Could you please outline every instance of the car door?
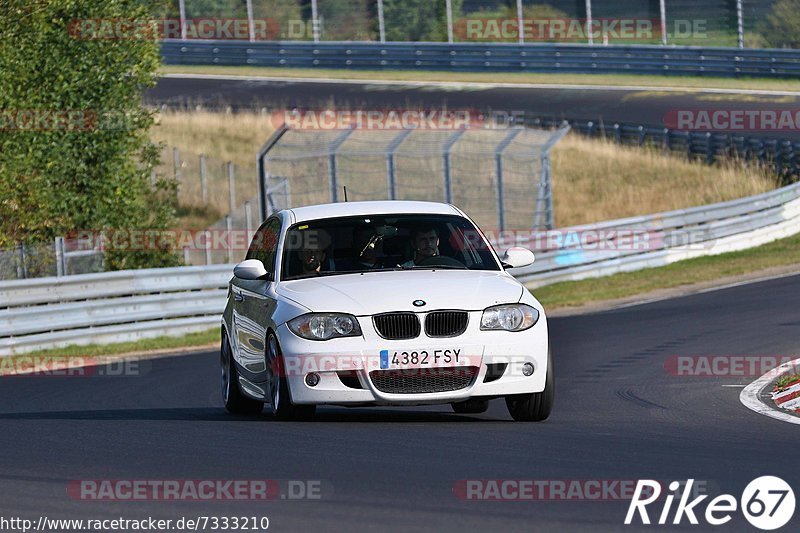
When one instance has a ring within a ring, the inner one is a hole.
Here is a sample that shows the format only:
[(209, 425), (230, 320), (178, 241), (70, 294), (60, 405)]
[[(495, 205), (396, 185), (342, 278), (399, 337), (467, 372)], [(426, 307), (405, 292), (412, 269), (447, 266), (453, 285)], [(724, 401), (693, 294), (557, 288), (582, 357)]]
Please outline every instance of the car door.
[(276, 270), (276, 262), (281, 225), (280, 219), (272, 216), (256, 231), (245, 259), (259, 259), (270, 274), (270, 279), (258, 280), (243, 280), (234, 277), (231, 288), (233, 303), (233, 319), (237, 348), (236, 352), (237, 362), (247, 371), (253, 374), (247, 377), (260, 382), (265, 370), (264, 353), (267, 327), (270, 323), (270, 318), (277, 304), (272, 287)]

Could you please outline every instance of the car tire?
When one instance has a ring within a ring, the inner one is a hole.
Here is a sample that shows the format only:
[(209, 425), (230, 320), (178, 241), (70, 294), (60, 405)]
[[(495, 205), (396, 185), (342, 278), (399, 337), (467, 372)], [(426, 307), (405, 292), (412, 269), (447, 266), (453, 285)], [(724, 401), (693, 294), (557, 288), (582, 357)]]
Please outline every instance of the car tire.
[(263, 409), (264, 403), (245, 396), (239, 388), (238, 373), (226, 332), (223, 329), (220, 352), (220, 357), (222, 385), (222, 395), (224, 404), (227, 411), (234, 414), (244, 414), (253, 415), (261, 413)]
[(451, 406), (454, 412), (460, 414), (480, 414), (486, 412), (489, 407), (489, 399), (471, 399), (461, 402), (452, 403)]
[(267, 385), (267, 392), (269, 396), (271, 410), (274, 418), (281, 421), (302, 420), (311, 420), (316, 412), (316, 405), (296, 405), (292, 403), (287, 380), (285, 375), (282, 354), (276, 336), (271, 332), (267, 337), (266, 349)]
[(549, 416), (554, 402), (554, 374), (550, 356), (548, 354), (548, 363), (545, 387), (542, 392), (527, 394), (508, 396), (506, 398), (506, 403), (509, 413), (515, 421), (526, 422), (537, 422), (546, 420)]

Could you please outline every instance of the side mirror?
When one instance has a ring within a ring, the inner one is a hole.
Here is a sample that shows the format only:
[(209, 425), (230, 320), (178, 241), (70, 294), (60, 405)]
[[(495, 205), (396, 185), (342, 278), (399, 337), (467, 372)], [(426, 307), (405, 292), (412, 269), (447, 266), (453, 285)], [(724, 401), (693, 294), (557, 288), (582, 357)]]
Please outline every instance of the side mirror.
[(535, 259), (533, 252), (526, 248), (520, 247), (513, 247), (508, 249), (502, 254), (501, 258), (504, 268), (520, 268), (528, 266), (534, 263)]
[(240, 279), (253, 281), (258, 280), (268, 280), (270, 275), (260, 260), (254, 259), (242, 261), (234, 267), (234, 276)]

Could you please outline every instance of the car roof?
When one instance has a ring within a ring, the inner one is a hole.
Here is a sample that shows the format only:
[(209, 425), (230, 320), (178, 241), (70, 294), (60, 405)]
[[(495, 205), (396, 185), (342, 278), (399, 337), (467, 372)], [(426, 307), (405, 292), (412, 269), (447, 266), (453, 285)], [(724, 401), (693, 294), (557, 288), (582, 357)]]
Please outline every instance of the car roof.
[(300, 207), (289, 209), (297, 222), (321, 219), (354, 216), (380, 215), (397, 214), (423, 214), (446, 215), (461, 215), (460, 211), (453, 206), (445, 203), (417, 201), (360, 201), (356, 202), (342, 202)]

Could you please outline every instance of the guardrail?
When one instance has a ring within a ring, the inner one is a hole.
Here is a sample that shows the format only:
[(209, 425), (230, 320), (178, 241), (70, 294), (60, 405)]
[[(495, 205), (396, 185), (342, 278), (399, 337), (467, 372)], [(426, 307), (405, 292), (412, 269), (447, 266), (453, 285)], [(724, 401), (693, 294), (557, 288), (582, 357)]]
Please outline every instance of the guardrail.
[[(530, 288), (534, 288), (558, 282), (577, 280), (666, 265), (680, 260), (746, 249), (800, 232), (800, 183), (762, 194), (728, 202), (557, 230), (554, 236), (546, 233), (518, 239), (514, 242), (500, 242), (498, 246), (519, 245), (539, 249), (536, 262), (529, 267), (512, 270), (513, 274)], [(536, 243), (556, 241), (556, 246), (542, 250)]]
[(392, 69), (471, 71), (658, 74), (671, 75), (693, 75), (735, 77), (795, 77), (800, 75), (800, 50), (778, 49), (746, 49), (711, 47), (635, 45), (627, 46), (616, 45), (602, 46), (579, 44), (418, 43), (333, 42), (318, 43), (297, 41), (277, 41), (245, 42), (185, 40), (166, 40), (161, 42), (161, 52), (165, 63), (171, 65), (227, 65), (301, 68)]
[(186, 267), (115, 272), (0, 282), (0, 356), (53, 347), (110, 342), (122, 342), (144, 338), (188, 333), (206, 330), (219, 324), (232, 271), (232, 265), (215, 265), (204, 267)]
[[(128, 271), (0, 282), (0, 356), (74, 344), (117, 342), (205, 330), (218, 326), (225, 303), (227, 286), (233, 265), (210, 266)], [(537, 251), (537, 261), (529, 267), (510, 271), (531, 289), (562, 281), (577, 280), (665, 265), (679, 260), (745, 249), (800, 232), (800, 183), (773, 191), (733, 201), (528, 235), (511, 242), (498, 242), (495, 246), (526, 245)]]

